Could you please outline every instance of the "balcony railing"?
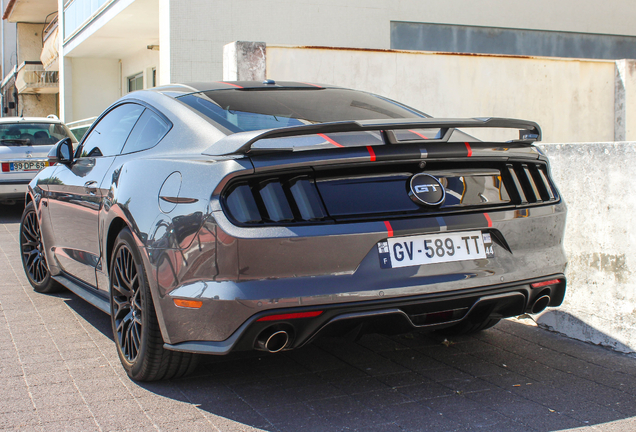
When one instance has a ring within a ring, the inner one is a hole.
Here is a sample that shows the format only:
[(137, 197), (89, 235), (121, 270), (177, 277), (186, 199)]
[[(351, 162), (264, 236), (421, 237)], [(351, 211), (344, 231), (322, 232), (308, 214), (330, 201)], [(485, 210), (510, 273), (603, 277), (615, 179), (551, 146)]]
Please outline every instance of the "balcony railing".
[(58, 71), (48, 71), (44, 70), (42, 62), (28, 61), (23, 63), (17, 68), (16, 81), (16, 87), (19, 94), (40, 93), (59, 93), (59, 75)]
[(64, 41), (87, 23), (96, 14), (108, 4), (115, 0), (72, 0), (65, 5), (64, 10)]
[(58, 27), (58, 18), (57, 14), (56, 14), (52, 21), (46, 26), (42, 33), (42, 40), (43, 44), (55, 31)]

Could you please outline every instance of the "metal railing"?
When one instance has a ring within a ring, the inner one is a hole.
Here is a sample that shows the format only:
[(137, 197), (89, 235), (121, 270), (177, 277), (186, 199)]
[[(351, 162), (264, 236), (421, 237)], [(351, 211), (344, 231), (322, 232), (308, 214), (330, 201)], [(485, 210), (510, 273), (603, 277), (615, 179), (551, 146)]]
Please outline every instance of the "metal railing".
[(21, 63), (17, 70), (16, 79), (16, 87), (19, 93), (57, 93), (59, 90), (59, 75), (58, 71), (45, 71), (41, 62), (31, 61)]

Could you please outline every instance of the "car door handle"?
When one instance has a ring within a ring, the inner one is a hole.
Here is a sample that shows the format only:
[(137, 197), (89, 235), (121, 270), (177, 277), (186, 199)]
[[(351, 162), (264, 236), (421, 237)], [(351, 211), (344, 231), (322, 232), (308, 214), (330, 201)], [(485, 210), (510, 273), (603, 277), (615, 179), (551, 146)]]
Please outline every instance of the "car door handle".
[(97, 182), (95, 181), (87, 181), (84, 186), (88, 191), (92, 193), (96, 193), (97, 187)]

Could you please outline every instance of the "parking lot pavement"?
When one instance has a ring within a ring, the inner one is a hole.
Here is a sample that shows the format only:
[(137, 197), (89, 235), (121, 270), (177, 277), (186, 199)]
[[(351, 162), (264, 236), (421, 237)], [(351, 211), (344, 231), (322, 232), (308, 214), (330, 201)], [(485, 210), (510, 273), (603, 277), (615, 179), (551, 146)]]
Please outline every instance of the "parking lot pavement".
[(551, 333), (511, 319), (475, 336), (446, 339), (435, 336), (415, 334), (392, 337), (369, 335), (356, 342), (339, 339), (323, 339), (303, 349), (275, 355), (251, 353), (221, 357), (206, 357), (193, 376), (178, 380), (141, 384), (130, 381), (120, 366), (110, 332), (109, 317), (69, 292), (56, 295), (43, 295), (33, 292), (23, 273), (18, 250), (19, 207), (0, 207), (0, 429), (104, 431), (140, 430), (231, 431), (259, 429), (277, 431), (337, 431), (342, 430), (387, 431), (419, 430), (428, 431), (561, 431), (636, 431), (636, 359)]

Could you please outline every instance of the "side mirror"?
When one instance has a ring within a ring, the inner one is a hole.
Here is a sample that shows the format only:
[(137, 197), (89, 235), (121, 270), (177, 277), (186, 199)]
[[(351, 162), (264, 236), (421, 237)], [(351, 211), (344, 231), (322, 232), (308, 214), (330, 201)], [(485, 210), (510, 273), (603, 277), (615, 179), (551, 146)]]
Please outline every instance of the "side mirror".
[(60, 163), (66, 165), (71, 165), (73, 161), (73, 145), (71, 139), (67, 137), (57, 142), (55, 146), (51, 150), (48, 155), (48, 159), (50, 166), (56, 163)]

